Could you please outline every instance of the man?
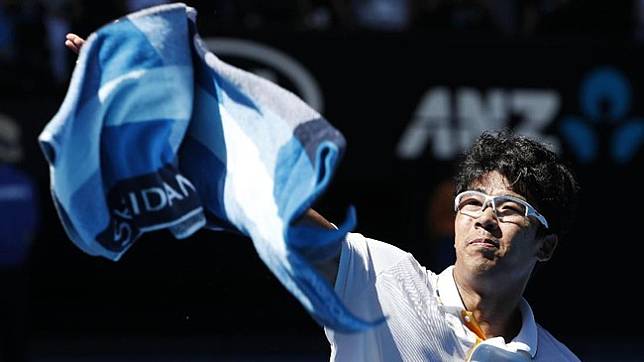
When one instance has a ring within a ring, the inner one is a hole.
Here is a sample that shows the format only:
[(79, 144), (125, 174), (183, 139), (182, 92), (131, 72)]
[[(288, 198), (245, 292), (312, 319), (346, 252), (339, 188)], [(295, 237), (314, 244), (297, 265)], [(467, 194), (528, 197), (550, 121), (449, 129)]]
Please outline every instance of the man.
[[(554, 154), (538, 142), (506, 132), (496, 134), (484, 133), (474, 144), (462, 161), (456, 180), (457, 194), (454, 201), (456, 263), (438, 275), (425, 269), (409, 254), (393, 246), (355, 234), (349, 234), (342, 242), (341, 251), (327, 262), (317, 265), (318, 269), (335, 287), (335, 291), (353, 313), (365, 320), (377, 320), (385, 315), (387, 321), (365, 333), (344, 334), (327, 329), (326, 333), (332, 348), (332, 361), (396, 361), (497, 360), (576, 361), (576, 356), (535, 322), (531, 309), (522, 296), (536, 263), (550, 260), (561, 235), (565, 232), (570, 221), (578, 186), (569, 169)], [(302, 222), (315, 224), (330, 228), (334, 226), (313, 210), (309, 210)], [(77, 52), (83, 44), (83, 39), (70, 34), (65, 45)]]
[[(564, 234), (570, 223), (578, 187), (573, 175), (555, 154), (536, 141), (506, 132), (496, 134), (485, 133), (479, 137), (461, 162), (456, 179), (456, 196), (454, 202), (456, 263), (438, 275), (422, 267), (411, 255), (392, 246), (357, 234), (349, 234), (343, 244), (340, 256), (319, 268), (335, 282), (335, 290), (353, 313), (366, 320), (375, 320), (384, 315), (388, 321), (378, 327), (361, 334), (342, 334), (327, 329), (326, 333), (332, 348), (332, 361), (351, 361), (495, 360), (577, 361), (577, 357), (536, 322), (529, 305), (521, 296), (537, 263), (547, 261), (552, 257), (560, 235)], [(324, 226), (325, 221), (312, 210), (307, 217)]]

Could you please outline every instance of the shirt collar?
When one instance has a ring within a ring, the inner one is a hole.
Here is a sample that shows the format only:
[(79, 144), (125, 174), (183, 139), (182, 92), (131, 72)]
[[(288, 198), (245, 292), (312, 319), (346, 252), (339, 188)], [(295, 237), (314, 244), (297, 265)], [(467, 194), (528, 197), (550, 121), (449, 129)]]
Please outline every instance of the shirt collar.
[[(522, 317), (522, 325), (518, 334), (507, 346), (528, 352), (534, 358), (537, 351), (537, 328), (533, 313), (527, 301), (523, 298), (521, 298), (519, 306)], [(457, 288), (453, 275), (454, 266), (452, 265), (439, 274), (437, 287), (439, 297), (443, 306), (459, 312), (465, 309), (464, 305)]]

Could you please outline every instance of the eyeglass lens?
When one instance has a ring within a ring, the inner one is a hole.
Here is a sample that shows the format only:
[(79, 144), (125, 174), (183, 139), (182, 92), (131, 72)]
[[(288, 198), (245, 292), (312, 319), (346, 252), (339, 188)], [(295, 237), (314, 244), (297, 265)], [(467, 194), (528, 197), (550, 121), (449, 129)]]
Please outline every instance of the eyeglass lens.
[(477, 193), (466, 193), (462, 195), (458, 207), (459, 211), (464, 214), (473, 217), (480, 217), (487, 206), (492, 207), (497, 217), (502, 221), (518, 221), (527, 215), (526, 207), (522, 204), (507, 197), (502, 196), (490, 197), (486, 198), (485, 195)]

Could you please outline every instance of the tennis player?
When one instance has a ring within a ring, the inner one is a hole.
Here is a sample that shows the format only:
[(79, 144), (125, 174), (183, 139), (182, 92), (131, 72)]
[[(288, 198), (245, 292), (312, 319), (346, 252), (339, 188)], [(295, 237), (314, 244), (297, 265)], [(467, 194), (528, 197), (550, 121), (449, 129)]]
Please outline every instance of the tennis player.
[[(333, 284), (338, 295), (353, 313), (366, 320), (376, 320), (386, 316), (386, 322), (366, 332), (346, 334), (324, 329), (332, 348), (331, 361), (342, 361), (578, 361), (577, 357), (563, 344), (537, 323), (528, 302), (522, 297), (537, 263), (548, 261), (552, 256), (560, 239), (568, 229), (573, 215), (578, 186), (571, 171), (556, 154), (537, 141), (505, 131), (482, 134), (464, 156), (458, 169), (454, 202), (455, 263), (438, 274), (421, 266), (412, 255), (386, 243), (351, 232), (342, 242), (341, 251), (329, 261), (316, 265), (320, 272)], [(301, 221), (333, 229), (332, 224), (311, 208)], [(85, 41), (75, 34), (67, 34), (65, 45), (77, 54)]]
[[(458, 168), (454, 204), (454, 217), (456, 259), (454, 264), (438, 274), (421, 266), (412, 255), (388, 244), (352, 232), (346, 236), (339, 256), (318, 267), (335, 286), (335, 290), (351, 311), (368, 321), (387, 316), (384, 324), (360, 334), (344, 334), (327, 329), (325, 331), (331, 345), (333, 361), (578, 361), (577, 357), (564, 345), (538, 324), (528, 303), (522, 296), (536, 265), (551, 258), (561, 236), (565, 234), (571, 222), (578, 189), (578, 185), (571, 171), (556, 154), (534, 140), (505, 131), (482, 134), (464, 156)], [(320, 215), (311, 209), (303, 222), (313, 222), (326, 227), (333, 226)]]

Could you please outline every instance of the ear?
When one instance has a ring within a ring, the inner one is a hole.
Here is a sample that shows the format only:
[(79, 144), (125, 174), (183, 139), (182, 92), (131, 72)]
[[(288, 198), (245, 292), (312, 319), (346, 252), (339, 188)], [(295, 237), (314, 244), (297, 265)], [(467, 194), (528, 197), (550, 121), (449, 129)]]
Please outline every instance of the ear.
[(546, 234), (541, 240), (541, 245), (537, 253), (537, 261), (544, 262), (550, 260), (558, 243), (558, 238), (556, 234)]

